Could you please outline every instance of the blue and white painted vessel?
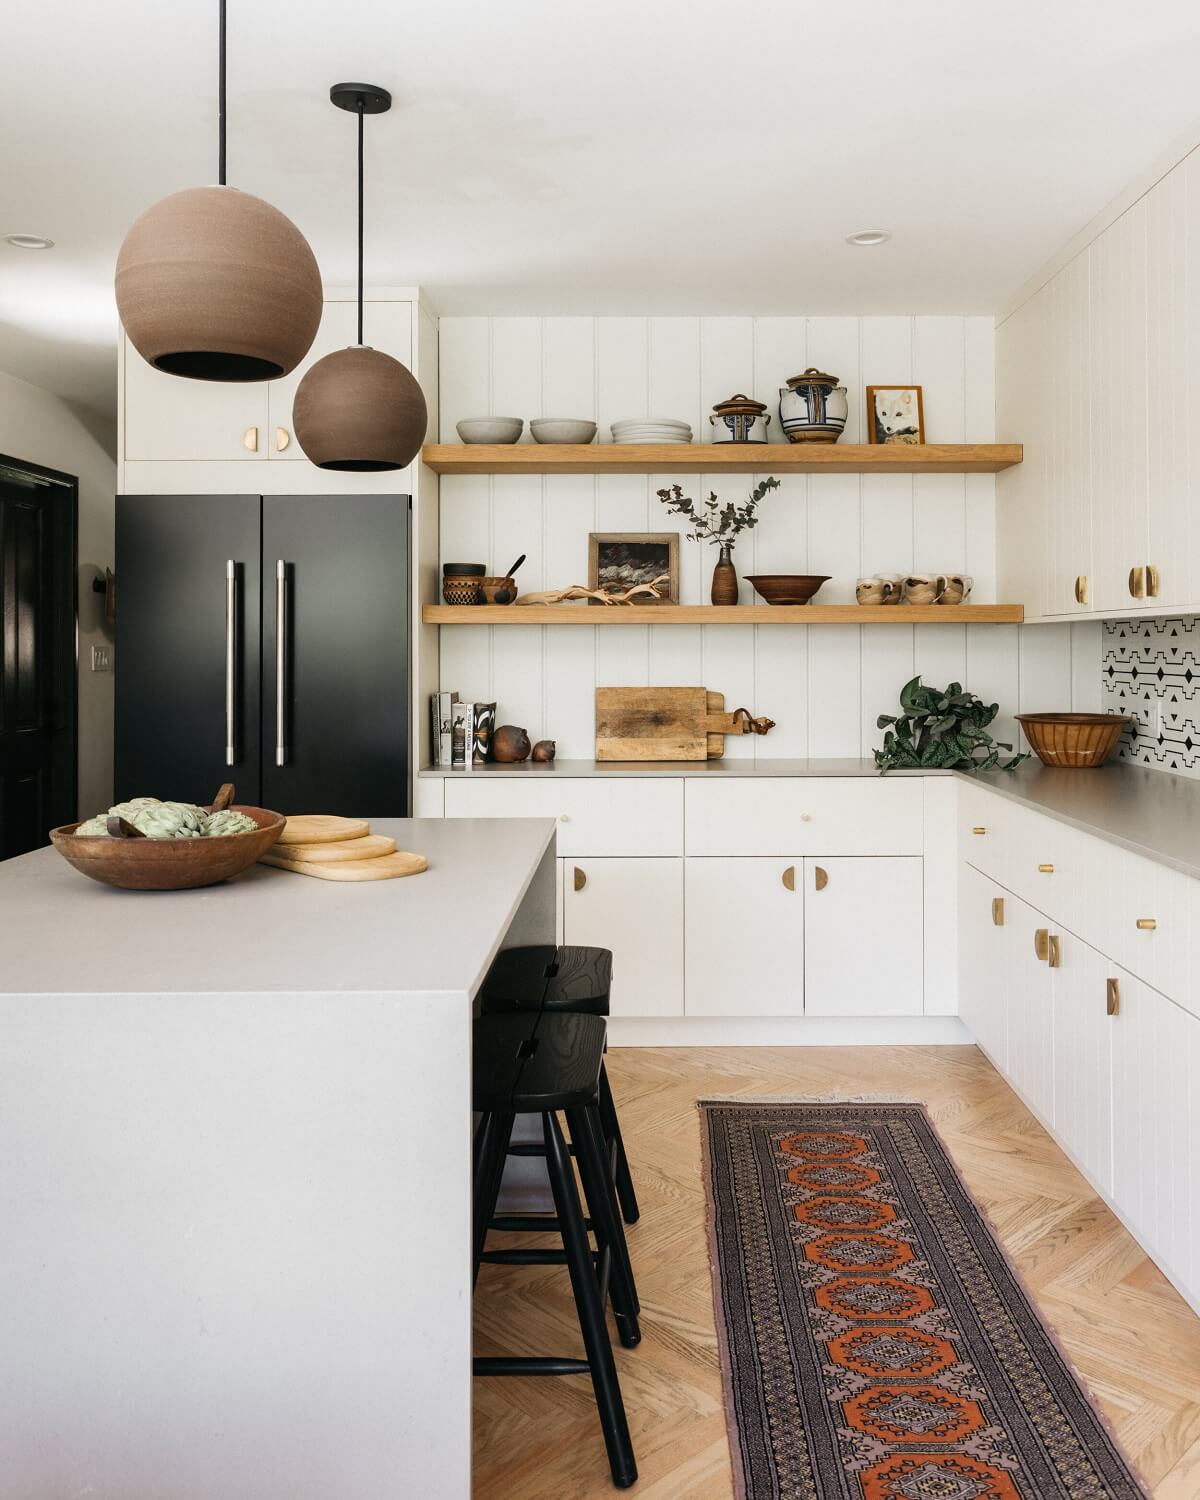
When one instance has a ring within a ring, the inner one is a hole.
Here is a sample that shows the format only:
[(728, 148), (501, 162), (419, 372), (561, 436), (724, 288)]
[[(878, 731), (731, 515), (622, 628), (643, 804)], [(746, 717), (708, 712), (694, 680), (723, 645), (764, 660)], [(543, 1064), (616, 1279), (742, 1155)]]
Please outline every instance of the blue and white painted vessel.
[(764, 443), (768, 441), (767, 428), (771, 420), (765, 405), (741, 393), (715, 405), (713, 414), (708, 417), (713, 430), (711, 441), (715, 444), (742, 443)]
[(780, 388), (779, 416), (785, 434), (790, 442), (815, 441), (837, 441), (845, 427), (848, 415), (848, 401), (846, 388), (839, 385), (836, 377), (809, 367), (804, 373), (790, 378), (784, 388)]

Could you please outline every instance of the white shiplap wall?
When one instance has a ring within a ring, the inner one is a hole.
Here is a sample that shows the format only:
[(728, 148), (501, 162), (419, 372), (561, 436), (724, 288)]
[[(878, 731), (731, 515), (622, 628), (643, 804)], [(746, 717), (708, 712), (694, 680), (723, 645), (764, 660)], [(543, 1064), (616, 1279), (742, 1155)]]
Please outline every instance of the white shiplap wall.
[[(729, 756), (836, 757), (866, 755), (880, 741), (875, 716), (892, 710), (899, 688), (916, 671), (939, 686), (955, 678), (999, 704), (1009, 725), (1016, 710), (1098, 704), (1099, 627), (1062, 625), (1026, 632), (1011, 626), (675, 626), (555, 629), (531, 625), (448, 627), (441, 631), (441, 687), (498, 704), (499, 718), (558, 741), (559, 756), (591, 758), (596, 685), (703, 685), (778, 722), (770, 737), (726, 740)], [(442, 318), (440, 326), (440, 437), (456, 443), (455, 422), (476, 415), (591, 417), (600, 422), (603, 442), (613, 419), (646, 414), (684, 418), (703, 441), (711, 404), (741, 390), (775, 406), (784, 379), (811, 364), (837, 374), (851, 395), (846, 442), (864, 441), (864, 385), (913, 381), (923, 385), (927, 437), (932, 441), (987, 441), (994, 437), (993, 320), (980, 317), (482, 317)], [(976, 577), (974, 602), (995, 602), (995, 484), (992, 476), (788, 476), (760, 508), (761, 524), (736, 547), (738, 574), (773, 571), (830, 573), (822, 602), (853, 602), (855, 578), (868, 571), (967, 571)], [(654, 493), (670, 476), (443, 477), (441, 484), (441, 560), (484, 561), (496, 572), (527, 552), (519, 580), (525, 591), (586, 582), (588, 532), (677, 530)], [(706, 603), (715, 549), (681, 542), (681, 603)], [(756, 478), (747, 474), (682, 477), (685, 491), (741, 500)], [(756, 599), (743, 580), (742, 603)]]

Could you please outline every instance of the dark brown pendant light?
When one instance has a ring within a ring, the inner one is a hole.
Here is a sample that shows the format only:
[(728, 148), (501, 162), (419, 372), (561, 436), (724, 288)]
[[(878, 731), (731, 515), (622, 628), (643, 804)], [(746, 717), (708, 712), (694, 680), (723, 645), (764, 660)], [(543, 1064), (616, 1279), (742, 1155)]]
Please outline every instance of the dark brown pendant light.
[(391, 108), (391, 93), (377, 86), (350, 83), (334, 85), (329, 95), (336, 107), (358, 114), (358, 254), (357, 269), (358, 315), (357, 345), (334, 352), (317, 361), (305, 374), (298, 387), (293, 406), (293, 428), (298, 442), (310, 461), (324, 469), (365, 472), (404, 469), (418, 453), (427, 431), (427, 408), (421, 388), (409, 370), (395, 358), (363, 345), (364, 115), (383, 113)]
[(288, 218), (262, 199), (226, 186), (226, 2), (219, 0), (219, 185), (186, 190), (168, 196), (143, 213), (129, 229), (117, 258), (115, 288), (118, 310), (127, 335), (142, 357), (163, 372), (187, 378), (226, 382), (262, 381), (288, 374), (301, 361), (313, 343), (321, 318), (323, 295), (318, 264), (304, 236)]

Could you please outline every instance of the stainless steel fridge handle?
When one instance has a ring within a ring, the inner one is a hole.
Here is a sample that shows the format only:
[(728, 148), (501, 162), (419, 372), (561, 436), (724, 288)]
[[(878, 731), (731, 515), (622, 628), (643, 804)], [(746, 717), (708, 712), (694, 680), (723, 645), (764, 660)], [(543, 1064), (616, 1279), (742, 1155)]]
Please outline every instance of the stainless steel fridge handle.
[(283, 558), (277, 559), (276, 570), (276, 688), (275, 695), (276, 729), (275, 761), (276, 767), (283, 767), (287, 762), (285, 711), (285, 692), (287, 663), (286, 640), (287, 605), (287, 564)]
[(231, 768), (236, 762), (236, 631), (237, 609), (237, 572), (235, 559), (228, 559), (226, 563), (225, 674), (225, 764)]

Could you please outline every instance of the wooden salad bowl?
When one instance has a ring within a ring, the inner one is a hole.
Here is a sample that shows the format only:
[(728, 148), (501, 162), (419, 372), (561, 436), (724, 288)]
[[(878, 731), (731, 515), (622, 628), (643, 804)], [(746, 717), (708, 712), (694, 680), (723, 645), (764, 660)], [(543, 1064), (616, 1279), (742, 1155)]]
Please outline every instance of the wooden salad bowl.
[(214, 811), (230, 808), (252, 818), (257, 829), (213, 837), (152, 839), (142, 836), (122, 819), (109, 819), (111, 833), (118, 836), (77, 836), (78, 821), (50, 830), (51, 843), (75, 869), (92, 879), (116, 888), (149, 891), (181, 890), (214, 885), (237, 875), (257, 862), (281, 836), (286, 820), (283, 815), (266, 809), (233, 803), (234, 788), (230, 785), (223, 787), (207, 810)]

